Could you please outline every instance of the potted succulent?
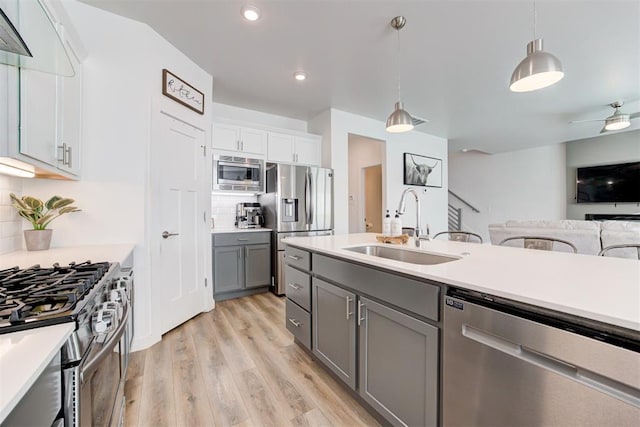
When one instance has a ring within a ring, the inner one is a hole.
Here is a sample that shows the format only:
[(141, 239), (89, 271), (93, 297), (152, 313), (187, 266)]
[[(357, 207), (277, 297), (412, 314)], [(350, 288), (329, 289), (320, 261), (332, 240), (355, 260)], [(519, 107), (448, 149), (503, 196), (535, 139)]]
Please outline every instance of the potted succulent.
[(13, 207), (17, 209), (19, 215), (29, 221), (33, 225), (33, 230), (24, 230), (25, 239), (27, 250), (31, 251), (44, 250), (48, 249), (50, 245), (52, 230), (46, 228), (52, 221), (61, 215), (68, 213), (81, 211), (73, 206), (74, 200), (69, 198), (63, 198), (59, 196), (54, 196), (45, 202), (37, 198), (29, 196), (18, 197), (12, 193), (10, 195)]

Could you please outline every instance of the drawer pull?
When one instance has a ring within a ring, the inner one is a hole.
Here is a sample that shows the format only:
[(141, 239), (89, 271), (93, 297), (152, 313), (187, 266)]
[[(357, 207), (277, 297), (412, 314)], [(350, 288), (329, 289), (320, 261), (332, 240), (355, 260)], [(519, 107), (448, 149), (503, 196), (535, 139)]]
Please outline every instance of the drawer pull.
[(294, 289), (294, 290), (298, 290), (302, 289), (302, 286), (292, 283), (288, 283), (288, 286)]
[(292, 318), (289, 318), (288, 321), (296, 327), (300, 327), (301, 323)]
[(288, 258), (292, 259), (296, 261), (301, 260), (302, 258), (302, 257), (294, 255), (288, 255)]
[(247, 241), (250, 239), (246, 238), (238, 238), (237, 241)]

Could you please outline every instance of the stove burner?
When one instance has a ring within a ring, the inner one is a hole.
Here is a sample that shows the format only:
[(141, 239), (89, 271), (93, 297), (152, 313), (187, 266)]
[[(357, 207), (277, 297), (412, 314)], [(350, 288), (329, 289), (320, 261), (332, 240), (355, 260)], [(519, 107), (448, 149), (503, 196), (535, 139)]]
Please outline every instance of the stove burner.
[(93, 263), (87, 261), (79, 264), (71, 263), (64, 267), (56, 263), (50, 268), (43, 268), (38, 264), (25, 269), (14, 267), (0, 271), (0, 333), (23, 329), (20, 325), (47, 319), (50, 323), (71, 319), (78, 305), (110, 268), (110, 263)]

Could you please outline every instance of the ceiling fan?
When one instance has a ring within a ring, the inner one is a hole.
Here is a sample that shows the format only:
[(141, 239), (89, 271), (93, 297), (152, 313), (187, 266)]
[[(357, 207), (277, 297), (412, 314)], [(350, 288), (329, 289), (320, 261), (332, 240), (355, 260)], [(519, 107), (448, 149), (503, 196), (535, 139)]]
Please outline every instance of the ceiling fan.
[(613, 114), (607, 118), (601, 119), (581, 120), (568, 122), (572, 124), (577, 123), (600, 121), (604, 121), (605, 124), (600, 133), (624, 129), (630, 126), (630, 120), (640, 117), (640, 112), (636, 112), (631, 114), (624, 113), (619, 109), (624, 105), (623, 101), (618, 101), (608, 105), (615, 109)]

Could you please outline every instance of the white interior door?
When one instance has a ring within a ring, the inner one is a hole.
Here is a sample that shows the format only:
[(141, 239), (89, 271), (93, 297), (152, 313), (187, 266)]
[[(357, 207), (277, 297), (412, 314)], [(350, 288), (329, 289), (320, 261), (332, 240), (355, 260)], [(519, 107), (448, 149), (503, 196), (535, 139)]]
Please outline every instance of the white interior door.
[(152, 147), (152, 183), (153, 193), (151, 202), (153, 219), (151, 230), (152, 254), (152, 283), (151, 290), (161, 335), (203, 311), (206, 298), (205, 273), (205, 259), (206, 241), (202, 239), (207, 235), (206, 208), (203, 204), (202, 187), (206, 170), (206, 132), (160, 112), (154, 115)]

